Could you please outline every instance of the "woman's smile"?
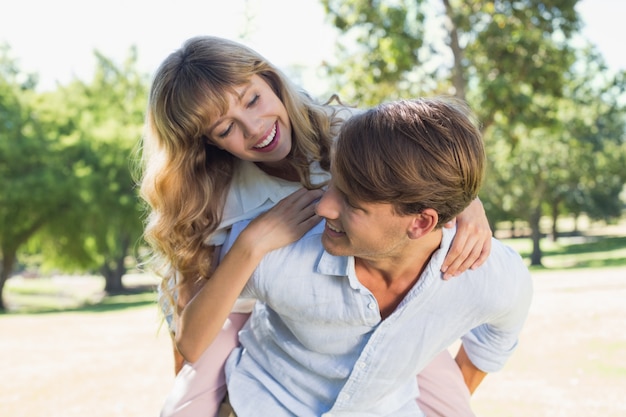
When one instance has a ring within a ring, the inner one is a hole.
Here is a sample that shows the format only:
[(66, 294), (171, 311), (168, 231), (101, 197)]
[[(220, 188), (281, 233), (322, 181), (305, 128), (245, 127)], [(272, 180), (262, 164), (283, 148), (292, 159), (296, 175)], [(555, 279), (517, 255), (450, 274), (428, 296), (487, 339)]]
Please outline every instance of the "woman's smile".
[(269, 152), (273, 150), (278, 144), (280, 137), (279, 130), (277, 121), (275, 122), (269, 134), (252, 148), (256, 150), (263, 152)]

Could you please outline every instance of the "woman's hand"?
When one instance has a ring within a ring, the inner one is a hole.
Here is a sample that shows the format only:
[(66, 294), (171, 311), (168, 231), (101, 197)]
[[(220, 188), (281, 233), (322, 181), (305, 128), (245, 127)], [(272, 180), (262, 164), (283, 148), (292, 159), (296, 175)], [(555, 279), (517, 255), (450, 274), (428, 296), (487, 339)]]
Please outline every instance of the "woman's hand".
[(255, 218), (241, 233), (238, 239), (243, 240), (264, 254), (297, 241), (310, 229), (321, 221), (321, 217), (315, 215), (315, 205), (323, 194), (323, 190), (309, 190), (302, 188), (282, 200), (271, 209)]
[[(476, 269), (484, 263), (490, 253), (491, 245), (492, 232), (482, 204), (477, 197), (456, 219), (457, 231), (451, 247), (443, 263), (441, 270), (444, 274), (444, 279), (448, 279), (460, 274), (469, 268)], [(454, 223), (445, 226), (452, 227)]]
[(249, 223), (239, 235), (211, 276), (198, 292), (184, 308), (179, 318), (175, 341), (177, 349), (188, 362), (195, 362), (215, 339), (220, 332), (237, 298), (265, 254), (296, 241), (322, 219), (315, 214), (315, 203), (324, 193), (320, 190), (309, 191), (301, 189), (282, 200), (275, 206)]

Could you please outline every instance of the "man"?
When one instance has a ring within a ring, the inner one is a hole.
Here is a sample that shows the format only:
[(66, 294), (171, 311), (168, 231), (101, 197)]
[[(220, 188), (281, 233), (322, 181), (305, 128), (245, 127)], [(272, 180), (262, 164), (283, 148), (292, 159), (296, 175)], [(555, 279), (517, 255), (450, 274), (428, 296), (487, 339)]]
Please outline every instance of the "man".
[[(459, 339), (463, 342), (455, 359), (470, 393), (474, 391), (486, 374), (500, 369), (514, 349), (530, 305), (532, 286), (528, 271), (518, 254), (494, 239), (490, 256), (483, 266), (453, 280), (443, 281), (440, 266), (454, 236), (454, 230), (442, 228), (477, 196), (484, 174), (485, 155), (482, 140), (464, 105), (439, 98), (386, 103), (347, 120), (338, 139), (332, 162), (333, 181), (317, 205), (317, 214), (326, 220), (294, 244), (267, 254), (245, 286), (242, 296), (260, 300), (239, 337), (241, 345), (229, 358), (226, 367), (229, 402), (237, 416), (424, 416), (415, 400), (420, 395), (415, 376), (442, 351)], [(244, 224), (233, 227), (231, 243), (242, 229)]]

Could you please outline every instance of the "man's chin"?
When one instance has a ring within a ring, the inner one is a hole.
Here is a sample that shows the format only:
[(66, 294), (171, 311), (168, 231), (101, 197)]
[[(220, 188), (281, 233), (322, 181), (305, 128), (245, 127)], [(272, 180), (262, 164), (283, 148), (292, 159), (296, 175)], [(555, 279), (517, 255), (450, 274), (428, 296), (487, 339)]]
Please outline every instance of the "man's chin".
[(341, 256), (341, 255), (337, 249), (338, 249), (335, 244), (334, 246), (333, 244), (327, 236), (322, 235), (322, 244), (326, 252), (334, 256)]
[(350, 254), (347, 250), (340, 248), (335, 245), (334, 245), (323, 243), (324, 250), (328, 253), (334, 256), (350, 256)]

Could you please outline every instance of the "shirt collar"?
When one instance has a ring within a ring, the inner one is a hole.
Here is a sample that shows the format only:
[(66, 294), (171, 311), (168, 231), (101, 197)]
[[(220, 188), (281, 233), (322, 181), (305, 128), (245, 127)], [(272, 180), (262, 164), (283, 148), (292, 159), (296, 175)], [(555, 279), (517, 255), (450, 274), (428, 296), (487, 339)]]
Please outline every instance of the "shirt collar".
[(236, 180), (240, 185), (236, 190), (245, 190), (245, 192), (240, 192), (240, 200), (245, 213), (262, 205), (268, 200), (276, 203), (300, 188), (300, 184), (280, 179), (267, 174), (250, 161), (240, 161), (240, 165), (236, 171)]
[(439, 248), (434, 252), (428, 265), (428, 268), (431, 269), (431, 273), (437, 276), (441, 275), (440, 269), (452, 243), (452, 241), (456, 233), (456, 228), (448, 228), (442, 227), (442, 239)]
[[(350, 285), (353, 289), (358, 289), (361, 285), (356, 276), (354, 268), (354, 257), (335, 256), (330, 254), (324, 250), (317, 266), (317, 272), (321, 274), (339, 276), (348, 276)], [(420, 280), (417, 284), (420, 288), (437, 277), (442, 277), (441, 267), (450, 247), (456, 232), (456, 228), (442, 228), (442, 240), (439, 248), (435, 251)]]

